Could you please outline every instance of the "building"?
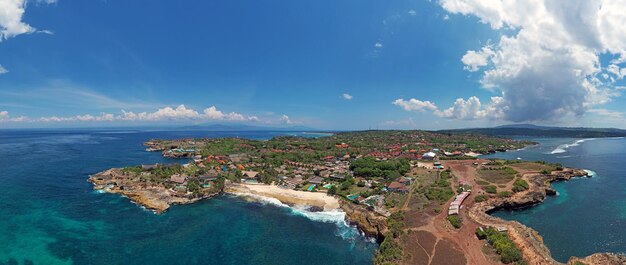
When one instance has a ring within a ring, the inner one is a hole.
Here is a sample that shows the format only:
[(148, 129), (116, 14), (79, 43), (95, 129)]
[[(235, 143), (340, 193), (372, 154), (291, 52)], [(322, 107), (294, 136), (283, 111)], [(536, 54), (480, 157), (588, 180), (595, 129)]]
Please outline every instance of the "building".
[(345, 179), (345, 175), (341, 174), (332, 174), (331, 173), (330, 178), (338, 180), (343, 180)]
[(456, 196), (454, 201), (450, 204), (448, 212), (448, 215), (458, 215), (462, 204), (466, 198), (470, 195), (470, 192), (469, 191), (465, 191), (460, 194)]
[(153, 164), (155, 165), (143, 165), (141, 166), (143, 170), (153, 170), (157, 168), (158, 166), (158, 164)]
[(242, 171), (243, 176), (247, 178), (252, 178), (252, 179), (256, 178), (259, 173), (260, 172), (252, 171)]
[(436, 157), (436, 153), (432, 152), (427, 152), (422, 155), (422, 159), (427, 160), (432, 160)]
[(170, 181), (181, 184), (185, 183), (187, 179), (187, 176), (179, 174), (175, 174), (170, 177)]
[(320, 184), (322, 183), (324, 179), (318, 176), (317, 176), (310, 178), (308, 181), (309, 183), (314, 184)]
[(408, 186), (407, 186), (404, 184), (394, 181), (395, 182), (391, 182), (387, 187), (387, 190), (393, 192), (408, 192), (409, 190)]

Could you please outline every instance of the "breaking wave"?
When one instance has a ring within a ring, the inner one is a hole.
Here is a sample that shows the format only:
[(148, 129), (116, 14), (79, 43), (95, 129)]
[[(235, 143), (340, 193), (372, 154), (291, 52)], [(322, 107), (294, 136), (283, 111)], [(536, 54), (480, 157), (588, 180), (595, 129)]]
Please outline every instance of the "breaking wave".
[(311, 206), (297, 205), (291, 206), (287, 204), (283, 203), (279, 200), (274, 198), (262, 196), (254, 194), (246, 194), (230, 193), (233, 195), (239, 197), (248, 198), (263, 205), (270, 205), (286, 209), (292, 214), (297, 216), (301, 216), (315, 222), (332, 223), (336, 225), (337, 227), (335, 234), (345, 240), (352, 242), (356, 240), (365, 240), (374, 243), (376, 242), (375, 238), (369, 238), (355, 226), (351, 225), (346, 222), (346, 213), (338, 209), (330, 211), (314, 211)]
[(567, 148), (568, 149), (571, 147), (578, 146), (583, 143), (590, 140), (594, 140), (597, 138), (589, 138), (587, 139), (583, 139), (577, 140), (572, 143), (568, 144), (564, 144), (560, 145), (550, 152), (550, 154), (558, 154), (567, 152)]

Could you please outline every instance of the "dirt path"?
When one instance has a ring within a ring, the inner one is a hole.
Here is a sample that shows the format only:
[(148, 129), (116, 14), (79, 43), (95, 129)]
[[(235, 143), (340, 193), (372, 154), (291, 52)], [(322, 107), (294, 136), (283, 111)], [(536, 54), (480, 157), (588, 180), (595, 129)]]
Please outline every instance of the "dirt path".
[[(404, 264), (419, 264), (434, 265), (445, 264), (450, 265), (475, 264), (496, 265), (501, 263), (490, 259), (482, 252), (483, 242), (477, 239), (474, 233), (479, 225), (471, 220), (467, 215), (468, 204), (474, 200), (472, 195), (465, 202), (460, 215), (463, 220), (463, 225), (461, 229), (454, 229), (447, 220), (447, 209), (452, 200), (440, 205), (433, 203), (424, 209), (415, 210), (411, 209), (412, 197), (407, 200), (403, 208), (405, 212), (405, 220), (412, 220), (406, 223), (408, 232), (405, 236), (404, 241), (411, 256)], [(472, 164), (475, 160), (468, 161), (443, 161), (444, 166), (451, 168), (453, 174), (466, 184), (473, 185), (476, 174), (476, 169)], [(440, 213), (435, 213), (436, 208), (440, 209)]]

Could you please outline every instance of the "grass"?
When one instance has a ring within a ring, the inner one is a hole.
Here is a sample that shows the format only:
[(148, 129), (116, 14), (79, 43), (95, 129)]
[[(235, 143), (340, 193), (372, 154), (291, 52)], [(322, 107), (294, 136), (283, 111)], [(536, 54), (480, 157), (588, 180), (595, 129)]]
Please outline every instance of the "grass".
[(513, 183), (512, 190), (514, 192), (519, 192), (530, 189), (529, 188), (529, 184), (523, 179), (519, 178)]
[(493, 183), (500, 184), (505, 184), (513, 180), (518, 172), (510, 167), (502, 167), (497, 169), (482, 169), (478, 171), (481, 178), (486, 181)]
[(523, 262), (522, 257), (522, 252), (509, 237), (508, 234), (499, 232), (493, 227), (489, 227), (482, 230), (480, 228), (476, 230), (476, 234), (479, 239), (486, 239), (489, 244), (494, 247), (496, 251), (500, 256), (500, 261), (506, 264)]
[(490, 186), (485, 187), (485, 192), (493, 194), (496, 194), (497, 192), (497, 187), (493, 185), (488, 185)]
[(486, 200), (488, 198), (484, 195), (477, 195), (475, 198), (475, 202), (482, 202)]
[(447, 219), (451, 224), (454, 228), (458, 229), (462, 226), (462, 222), (461, 218), (457, 215), (451, 215), (447, 217)]

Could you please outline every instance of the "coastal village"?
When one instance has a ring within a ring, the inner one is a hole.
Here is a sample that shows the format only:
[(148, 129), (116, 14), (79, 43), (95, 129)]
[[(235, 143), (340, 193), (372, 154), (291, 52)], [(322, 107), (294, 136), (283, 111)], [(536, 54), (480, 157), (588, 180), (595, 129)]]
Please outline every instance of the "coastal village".
[[(533, 162), (480, 159), (477, 155), (522, 148), (535, 143), (481, 135), (443, 134), (421, 131), (367, 131), (334, 134), (330, 136), (317, 138), (278, 137), (265, 141), (234, 138), (207, 139), (153, 139), (145, 143), (146, 151), (161, 152), (164, 157), (173, 158), (172, 163), (143, 165), (112, 169), (93, 175), (89, 179), (97, 190), (125, 195), (135, 202), (158, 213), (166, 211), (171, 205), (191, 203), (218, 195), (223, 192), (274, 197), (288, 204), (305, 203), (320, 210), (342, 209), (346, 214), (348, 220), (368, 235), (377, 238), (381, 245), (374, 260), (375, 264), (555, 264), (541, 240), (525, 226), (491, 217), (488, 212), (502, 208), (511, 208), (532, 205), (555, 193), (549, 186), (549, 182), (587, 175), (584, 171), (564, 168), (560, 165), (541, 162)], [(584, 261), (588, 262), (609, 256), (595, 256)], [(580, 260), (572, 259), (571, 264), (577, 264)]]

